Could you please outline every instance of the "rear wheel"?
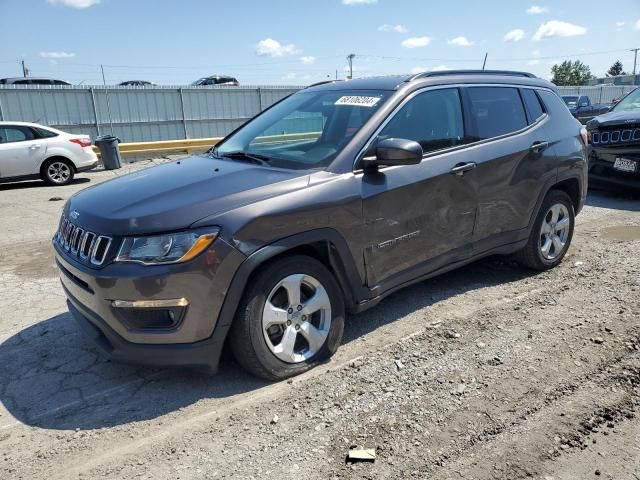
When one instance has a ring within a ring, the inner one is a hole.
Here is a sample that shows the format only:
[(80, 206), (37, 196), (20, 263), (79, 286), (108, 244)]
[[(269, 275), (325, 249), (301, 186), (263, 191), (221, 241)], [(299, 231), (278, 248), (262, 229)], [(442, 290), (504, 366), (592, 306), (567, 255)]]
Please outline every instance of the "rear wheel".
[(344, 327), (344, 303), (340, 289), (333, 275), (324, 265), (312, 258), (304, 256), (292, 256), (274, 262), (268, 265), (254, 277), (240, 305), (229, 335), (229, 344), (238, 363), (251, 373), (270, 380), (278, 380), (297, 375), (311, 368), (332, 355), (339, 347)]
[(524, 266), (538, 270), (545, 270), (555, 267), (561, 262), (569, 247), (572, 239), (575, 221), (575, 215), (572, 200), (565, 192), (557, 190), (551, 190), (547, 195), (544, 200), (535, 222), (527, 244), (523, 249), (516, 254), (516, 259)]
[(60, 186), (69, 184), (74, 179), (74, 168), (70, 161), (60, 158), (54, 158), (46, 161), (42, 168), (42, 178), (48, 185)]

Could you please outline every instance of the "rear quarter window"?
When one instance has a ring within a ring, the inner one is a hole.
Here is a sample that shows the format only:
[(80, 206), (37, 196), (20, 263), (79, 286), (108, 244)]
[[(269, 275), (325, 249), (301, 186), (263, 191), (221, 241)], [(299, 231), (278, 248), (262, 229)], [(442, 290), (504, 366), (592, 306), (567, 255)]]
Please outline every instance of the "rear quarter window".
[(528, 125), (523, 104), (518, 89), (511, 87), (469, 87), (468, 92), (471, 108), (471, 113), (475, 123), (477, 135), (480, 140), (496, 137), (523, 129)]
[(575, 122), (575, 119), (562, 99), (554, 92), (546, 90), (538, 90), (538, 93), (547, 113), (551, 116), (552, 119), (559, 121), (568, 121)]
[(526, 89), (521, 89), (521, 93), (525, 106), (528, 119), (530, 124), (534, 123), (540, 118), (544, 115), (544, 111), (536, 92), (532, 89), (524, 88)]

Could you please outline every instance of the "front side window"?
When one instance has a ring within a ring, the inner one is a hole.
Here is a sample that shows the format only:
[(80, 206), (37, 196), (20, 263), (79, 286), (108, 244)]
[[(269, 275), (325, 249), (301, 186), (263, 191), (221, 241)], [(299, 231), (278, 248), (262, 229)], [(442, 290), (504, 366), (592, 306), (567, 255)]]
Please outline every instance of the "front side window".
[(465, 137), (464, 124), (459, 91), (455, 88), (426, 91), (419, 94), (406, 103), (381, 131), (377, 139), (378, 141), (390, 138), (399, 138), (411, 140), (418, 142), (426, 153), (468, 143), (471, 141)]
[(475, 121), (477, 134), (480, 139), (487, 139), (500, 136), (520, 130), (527, 126), (527, 121), (521, 98), (517, 88), (509, 87), (469, 87), (468, 91), (471, 104), (471, 113)]
[(32, 132), (28, 128), (18, 127), (0, 127), (0, 143), (11, 143), (32, 140), (34, 136)]
[(336, 90), (338, 91), (301, 92), (291, 96), (262, 113), (226, 139), (213, 150), (212, 155), (220, 157), (228, 157), (246, 161), (264, 162), (277, 167), (296, 169), (315, 169), (326, 168), (374, 113), (388, 98), (392, 92), (372, 90)]

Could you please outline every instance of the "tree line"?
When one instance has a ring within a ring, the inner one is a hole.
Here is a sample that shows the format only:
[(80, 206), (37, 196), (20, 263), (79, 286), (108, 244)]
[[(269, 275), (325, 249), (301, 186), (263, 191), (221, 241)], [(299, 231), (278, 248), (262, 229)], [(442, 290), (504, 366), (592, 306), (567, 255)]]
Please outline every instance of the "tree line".
[[(559, 86), (575, 86), (585, 84), (588, 80), (596, 78), (591, 72), (590, 67), (579, 60), (574, 61), (568, 60), (552, 66), (551, 71), (553, 77), (551, 82)], [(627, 74), (624, 70), (621, 60), (616, 60), (607, 71), (606, 76), (610, 77)]]

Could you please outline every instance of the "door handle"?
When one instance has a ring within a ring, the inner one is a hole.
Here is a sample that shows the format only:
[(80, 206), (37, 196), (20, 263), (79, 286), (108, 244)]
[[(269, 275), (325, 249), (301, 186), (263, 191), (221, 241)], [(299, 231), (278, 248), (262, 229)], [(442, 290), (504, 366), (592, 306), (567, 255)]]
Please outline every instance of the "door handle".
[(548, 148), (549, 144), (548, 142), (542, 142), (538, 141), (533, 143), (530, 148), (530, 151), (537, 153), (539, 153), (543, 151), (547, 148)]
[(38, 144), (36, 144), (34, 145), (29, 146), (29, 149), (33, 150), (38, 149), (42, 146)]
[(453, 167), (450, 171), (451, 174), (453, 174), (461, 176), (465, 173), (469, 171), (474, 169), (477, 166), (475, 162), (471, 162), (467, 163), (460, 163)]

